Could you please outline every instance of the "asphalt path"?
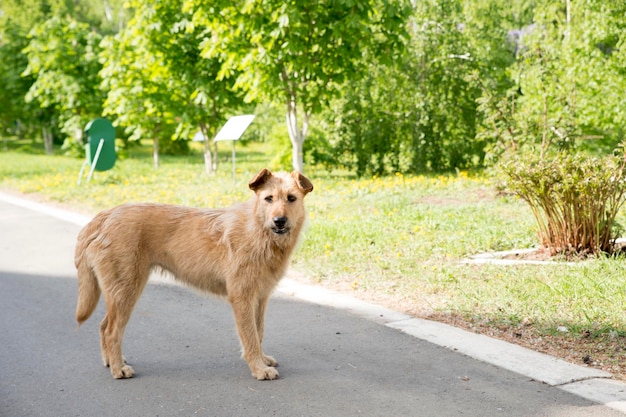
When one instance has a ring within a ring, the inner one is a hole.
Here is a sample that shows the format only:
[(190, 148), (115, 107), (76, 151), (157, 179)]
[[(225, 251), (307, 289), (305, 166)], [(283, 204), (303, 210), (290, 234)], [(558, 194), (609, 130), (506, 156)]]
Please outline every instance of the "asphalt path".
[(73, 259), (74, 243), (81, 226), (69, 221), (0, 201), (0, 416), (12, 417), (25, 416), (299, 416), (564, 416), (623, 416), (620, 412), (549, 385), (431, 343), (343, 310), (308, 302), (282, 294), (271, 299), (267, 315), (264, 350), (278, 359), (281, 378), (274, 381), (256, 381), (240, 356), (231, 308), (223, 301), (198, 294), (183, 287), (161, 283), (148, 285), (134, 312), (125, 334), (124, 353), (136, 372), (135, 378), (115, 381), (100, 360), (97, 324), (104, 314), (102, 301), (91, 319), (78, 330), (74, 317), (77, 289)]

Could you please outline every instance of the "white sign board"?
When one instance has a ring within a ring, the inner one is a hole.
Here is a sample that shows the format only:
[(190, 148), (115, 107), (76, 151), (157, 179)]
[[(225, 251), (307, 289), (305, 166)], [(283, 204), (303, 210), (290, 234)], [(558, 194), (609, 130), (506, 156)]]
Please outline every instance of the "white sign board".
[(205, 139), (203, 133), (200, 131), (198, 131), (194, 136), (192, 140), (196, 142), (203, 142)]
[(215, 136), (214, 141), (233, 140), (239, 140), (240, 138), (251, 123), (255, 117), (254, 115), (241, 115), (231, 117)]

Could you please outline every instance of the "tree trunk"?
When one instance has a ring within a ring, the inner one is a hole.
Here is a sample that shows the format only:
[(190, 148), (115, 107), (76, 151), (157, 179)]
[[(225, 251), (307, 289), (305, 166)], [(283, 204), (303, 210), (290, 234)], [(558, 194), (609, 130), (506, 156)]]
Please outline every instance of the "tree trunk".
[(49, 128), (45, 125), (43, 125), (42, 129), (42, 133), (44, 144), (45, 152), (48, 156), (49, 155), (53, 154), (53, 136)]
[(310, 115), (305, 111), (301, 128), (298, 125), (298, 118), (295, 97), (292, 97), (287, 106), (287, 125), (290, 138), (292, 145), (292, 163), (293, 169), (302, 173), (304, 172), (303, 145), (307, 135)]
[(155, 168), (159, 168), (159, 141), (158, 137), (154, 137), (153, 140), (153, 160), (154, 166)]
[(212, 152), (211, 150), (210, 143), (208, 137), (204, 136), (204, 154), (205, 170), (206, 174), (210, 175), (214, 173), (213, 170)]
[(218, 168), (218, 149), (217, 142), (213, 141), (213, 152), (212, 169), (213, 173), (216, 173)]
[(293, 169), (302, 173), (303, 173), (304, 169), (303, 154), (303, 145), (304, 139), (297, 138), (296, 140), (292, 139), (292, 163)]
[(83, 135), (84, 133), (82, 128), (76, 128), (75, 130), (75, 134), (74, 139), (76, 143), (80, 145), (84, 145)]
[(213, 141), (213, 146), (215, 154), (216, 155), (212, 155), (211, 150), (211, 143), (209, 140), (209, 129), (206, 124), (200, 123), (199, 127), (202, 134), (202, 141), (204, 145), (204, 171), (209, 175), (217, 173), (217, 144)]
[[(213, 159), (209, 138), (209, 134), (207, 125), (203, 123), (200, 123), (199, 126), (203, 136), (204, 154), (203, 153), (204, 159), (205, 173), (210, 175), (216, 172), (217, 165), (217, 161)], [(215, 150), (215, 159), (217, 159), (217, 150)]]

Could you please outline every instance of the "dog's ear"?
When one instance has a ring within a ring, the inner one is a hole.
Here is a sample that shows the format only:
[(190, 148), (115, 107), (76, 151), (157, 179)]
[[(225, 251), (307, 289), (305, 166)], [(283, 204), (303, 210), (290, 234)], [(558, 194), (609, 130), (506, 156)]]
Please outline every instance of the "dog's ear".
[(264, 168), (255, 175), (255, 177), (250, 180), (249, 184), (249, 188), (254, 191), (255, 191), (262, 187), (272, 176), (272, 174), (268, 169)]
[(314, 187), (310, 180), (298, 171), (293, 171), (291, 174), (299, 188), (302, 190), (305, 195), (312, 191), (313, 191)]

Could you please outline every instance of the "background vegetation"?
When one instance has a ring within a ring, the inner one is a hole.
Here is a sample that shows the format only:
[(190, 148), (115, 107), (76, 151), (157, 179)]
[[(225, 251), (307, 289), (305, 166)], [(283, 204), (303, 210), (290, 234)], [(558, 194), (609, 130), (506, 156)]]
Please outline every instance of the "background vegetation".
[[(505, 153), (542, 152), (548, 147), (605, 154), (613, 150), (623, 137), (624, 117), (626, 4), (622, 2), (553, 0), (544, 1), (466, 0), (388, 0), (308, 2), (253, 0), (199, 2), (192, 0), (160, 1), (80, 0), (4, 0), (0, 6), (0, 129), (4, 137), (41, 138), (46, 144), (67, 142), (65, 149), (80, 149), (76, 141), (88, 120), (104, 114), (114, 122), (122, 139), (152, 139), (157, 166), (159, 140), (165, 150), (187, 152), (188, 146), (168, 146), (169, 141), (189, 141), (198, 130), (209, 140), (205, 149), (206, 171), (214, 170), (210, 140), (229, 115), (255, 111), (266, 126), (256, 126), (256, 139), (269, 140), (275, 135), (290, 138), (292, 157), (278, 159), (302, 170), (304, 161), (345, 168), (359, 175), (438, 172), (482, 168), (493, 165)], [(285, 153), (285, 140), (272, 140), (278, 147), (276, 153)]]

